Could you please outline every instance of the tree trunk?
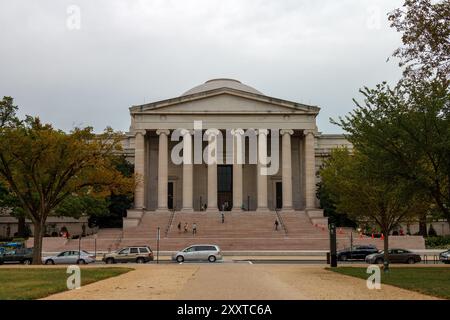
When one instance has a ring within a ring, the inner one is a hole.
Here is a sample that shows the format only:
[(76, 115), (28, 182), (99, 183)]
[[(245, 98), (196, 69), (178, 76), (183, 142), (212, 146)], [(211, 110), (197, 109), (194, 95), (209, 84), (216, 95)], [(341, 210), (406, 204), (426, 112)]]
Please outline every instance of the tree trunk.
[(26, 229), (25, 217), (18, 217), (18, 237), (23, 238), (27, 235), (25, 233)]
[(34, 235), (33, 233), (34, 238), (33, 259), (33, 265), (41, 265), (42, 263), (42, 240), (44, 229), (44, 225), (40, 222), (35, 222), (34, 225)]
[(388, 272), (389, 270), (389, 254), (388, 256), (389, 248), (389, 232), (387, 231), (383, 231), (384, 233), (384, 272)]

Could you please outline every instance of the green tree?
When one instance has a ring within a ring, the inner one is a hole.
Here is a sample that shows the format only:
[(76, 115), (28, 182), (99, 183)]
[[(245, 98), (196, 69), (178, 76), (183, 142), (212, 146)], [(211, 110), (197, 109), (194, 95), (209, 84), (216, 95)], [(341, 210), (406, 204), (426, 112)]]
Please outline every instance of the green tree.
[(331, 199), (335, 205), (337, 212), (345, 212), (352, 218), (359, 222), (368, 222), (376, 224), (384, 234), (384, 250), (385, 270), (388, 270), (389, 264), (388, 252), (389, 248), (389, 235), (399, 223), (408, 217), (424, 210), (424, 202), (411, 191), (414, 186), (405, 184), (395, 179), (387, 180), (380, 178), (378, 164), (366, 156), (356, 151), (352, 155), (347, 148), (339, 148), (332, 151), (331, 155), (325, 162), (320, 171), (323, 185), (328, 191)]
[(74, 129), (69, 133), (54, 129), (50, 124), (42, 124), (38, 118), (27, 117), (25, 121), (11, 126), (3, 126), (0, 130), (0, 178), (17, 198), (27, 217), (32, 220), (34, 227), (34, 263), (39, 264), (41, 259), (43, 234), (45, 230), (45, 223), (49, 215), (55, 215), (68, 200), (76, 196), (83, 197), (90, 196), (105, 197), (113, 191), (118, 193), (127, 192), (134, 188), (134, 178), (125, 177), (111, 165), (113, 156), (120, 150), (121, 135), (107, 128), (101, 135), (94, 134), (91, 127)]
[(350, 227), (354, 228), (358, 225), (351, 219), (350, 219), (346, 213), (341, 213), (336, 210), (336, 205), (333, 200), (330, 191), (326, 187), (322, 181), (317, 184), (317, 197), (320, 201), (320, 206), (324, 211), (324, 215), (328, 218), (330, 223), (334, 223), (338, 227)]
[(373, 89), (366, 88), (360, 92), (364, 95), (364, 105), (355, 101), (357, 108), (344, 118), (340, 118), (338, 122), (334, 122), (343, 128), (348, 134), (348, 139), (360, 153), (371, 159), (380, 168), (379, 173), (387, 181), (397, 179), (403, 183), (416, 185), (413, 192), (419, 194), (425, 199), (430, 198), (450, 223), (450, 106), (449, 93), (445, 85), (440, 81), (423, 82), (403, 81), (393, 89), (384, 83)]

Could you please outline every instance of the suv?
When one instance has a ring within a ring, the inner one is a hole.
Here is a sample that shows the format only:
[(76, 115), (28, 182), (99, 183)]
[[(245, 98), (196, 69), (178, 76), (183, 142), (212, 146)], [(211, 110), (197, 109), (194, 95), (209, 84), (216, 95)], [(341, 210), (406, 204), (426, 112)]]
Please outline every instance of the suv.
[(102, 259), (105, 263), (110, 264), (116, 263), (131, 262), (142, 263), (146, 263), (154, 259), (152, 250), (147, 246), (135, 246), (131, 247), (126, 247), (114, 252), (105, 254)]
[(0, 264), (7, 263), (18, 263), (27, 264), (27, 265), (32, 263), (33, 255), (33, 250), (31, 249), (15, 249), (13, 250), (5, 251), (2, 253), (0, 253)]
[(352, 259), (357, 260), (363, 260), (365, 259), (367, 255), (371, 254), (378, 253), (378, 249), (375, 246), (371, 245), (358, 245), (356, 246), (351, 247), (353, 248), (348, 248), (341, 250), (337, 252), (337, 257), (339, 261), (344, 261)]
[(208, 261), (212, 263), (222, 259), (222, 254), (220, 248), (216, 245), (193, 245), (173, 254), (171, 259), (181, 263), (187, 261)]

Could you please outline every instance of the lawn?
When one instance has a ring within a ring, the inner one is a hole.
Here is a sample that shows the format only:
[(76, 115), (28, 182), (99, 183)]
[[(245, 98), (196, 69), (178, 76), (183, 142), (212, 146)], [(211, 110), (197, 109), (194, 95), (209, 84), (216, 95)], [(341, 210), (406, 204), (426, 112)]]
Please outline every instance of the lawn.
[[(446, 267), (415, 267), (411, 268), (405, 267), (399, 268), (391, 268), (389, 273), (381, 273), (381, 280), (382, 284), (387, 284), (406, 289), (446, 299), (450, 299), (450, 268)], [(364, 279), (366, 279), (370, 276), (366, 272), (367, 268), (353, 267), (338, 267), (340, 268), (327, 269), (335, 272)]]
[[(70, 274), (66, 274), (67, 268), (0, 268), (0, 300), (26, 300), (43, 298), (49, 295), (67, 290), (66, 282)], [(108, 278), (121, 275), (134, 269), (124, 268), (81, 268), (81, 286)]]

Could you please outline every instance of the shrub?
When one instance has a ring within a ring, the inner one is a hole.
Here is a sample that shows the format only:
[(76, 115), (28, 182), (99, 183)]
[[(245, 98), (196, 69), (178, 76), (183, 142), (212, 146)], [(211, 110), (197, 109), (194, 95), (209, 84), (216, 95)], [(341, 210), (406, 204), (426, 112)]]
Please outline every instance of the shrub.
[(427, 248), (449, 248), (450, 246), (450, 236), (438, 236), (434, 237), (429, 237), (425, 239), (425, 243)]

